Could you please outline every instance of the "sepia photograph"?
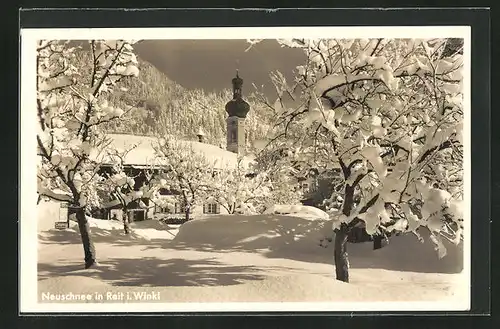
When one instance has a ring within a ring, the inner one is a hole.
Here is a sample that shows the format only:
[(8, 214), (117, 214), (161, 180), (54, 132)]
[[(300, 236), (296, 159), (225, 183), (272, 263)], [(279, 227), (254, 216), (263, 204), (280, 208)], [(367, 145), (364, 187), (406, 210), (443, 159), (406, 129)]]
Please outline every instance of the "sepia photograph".
[(21, 29), (21, 205), (20, 240), (21, 309), (34, 312), (336, 311), (469, 310), (470, 300), (470, 26), (418, 27), (367, 27), (60, 29)]

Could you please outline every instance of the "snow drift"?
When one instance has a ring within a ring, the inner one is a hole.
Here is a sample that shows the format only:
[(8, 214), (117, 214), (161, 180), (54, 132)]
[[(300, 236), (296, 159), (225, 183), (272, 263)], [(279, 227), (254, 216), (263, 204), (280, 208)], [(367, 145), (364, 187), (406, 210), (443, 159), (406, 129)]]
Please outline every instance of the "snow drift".
[(331, 229), (327, 221), (313, 221), (296, 216), (267, 214), (265, 215), (224, 215), (207, 217), (193, 220), (183, 224), (173, 242), (191, 246), (210, 246), (215, 249), (255, 250), (266, 249), (292, 249), (302, 252), (318, 251), (319, 240)]
[(460, 272), (461, 249), (457, 248), (440, 261), (429, 241), (421, 245), (413, 235), (394, 237), (387, 247), (373, 252), (371, 243), (348, 244), (351, 270), (351, 282), (347, 284), (334, 279), (332, 244), (325, 248), (319, 246), (319, 239), (331, 233), (331, 221), (314, 220), (288, 215), (265, 214), (261, 215), (230, 215), (212, 216), (193, 220), (183, 224), (174, 239), (166, 237), (172, 227), (153, 220), (131, 223), (131, 235), (124, 235), (121, 222), (88, 218), (98, 253), (99, 266), (88, 270), (83, 270), (82, 261), (81, 241), (76, 224), (66, 230), (49, 229), (38, 234), (41, 241), (38, 252), (39, 299), (43, 292), (57, 293), (118, 292), (144, 291), (161, 292), (161, 302), (277, 302), (365, 301), (440, 301), (457, 297), (456, 275), (444, 274)]
[[(333, 240), (332, 221), (327, 219), (327, 214), (317, 208), (304, 206), (273, 206), (264, 215), (228, 215), (208, 216), (193, 220), (181, 225), (168, 225), (156, 220), (136, 222), (131, 224), (131, 234), (125, 236), (122, 222), (88, 218), (91, 231), (95, 243), (124, 243), (128, 244), (149, 241), (167, 248), (207, 251), (227, 251), (260, 252), (270, 258), (280, 258), (327, 264), (333, 264), (333, 243), (326, 244), (326, 248), (320, 245), (320, 241), (326, 237)], [(426, 229), (422, 228), (420, 233), (424, 239), (423, 244), (412, 234), (391, 237), (388, 246), (374, 252), (372, 243), (347, 244), (351, 268), (378, 268), (401, 271), (433, 273), (459, 273), (463, 268), (463, 243), (456, 246), (446, 241), (442, 241), (449, 253), (440, 260)], [(39, 210), (40, 217), (38, 232), (42, 243), (53, 241), (64, 243), (81, 243), (77, 224), (73, 222), (68, 230), (54, 230), (54, 217), (59, 216), (54, 207), (50, 207), (51, 203), (40, 203)], [(321, 244), (325, 247), (325, 240)]]
[(263, 213), (268, 214), (281, 214), (300, 217), (300, 218), (312, 220), (320, 220), (329, 221), (329, 215), (325, 212), (317, 208), (311, 206), (295, 205), (275, 205), (269, 208)]
[[(189, 248), (201, 250), (254, 252), (259, 250), (269, 258), (283, 258), (329, 264), (333, 264), (333, 242), (324, 247), (320, 246), (320, 240), (330, 236), (334, 240), (334, 235), (331, 230), (332, 221), (306, 219), (297, 216), (268, 214), (246, 216), (228, 215), (209, 217), (190, 221), (181, 226), (178, 233), (171, 242)], [(401, 271), (433, 273), (460, 273), (463, 268), (463, 243), (456, 246), (448, 242), (444, 242), (449, 254), (440, 260), (424, 227), (420, 233), (424, 240), (422, 244), (414, 234), (408, 234), (391, 237), (388, 245), (379, 250), (373, 250), (372, 242), (348, 244), (348, 249), (351, 268), (378, 268)]]

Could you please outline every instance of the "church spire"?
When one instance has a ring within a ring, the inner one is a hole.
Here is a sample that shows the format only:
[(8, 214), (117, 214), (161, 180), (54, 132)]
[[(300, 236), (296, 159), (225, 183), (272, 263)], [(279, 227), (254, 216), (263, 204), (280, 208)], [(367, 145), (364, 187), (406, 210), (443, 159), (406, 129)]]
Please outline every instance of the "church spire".
[(229, 100), (225, 107), (227, 114), (228, 112), (227, 125), (227, 150), (239, 154), (246, 154), (246, 144), (245, 119), (250, 109), (250, 105), (242, 98), (242, 88), (243, 80), (239, 75), (239, 71), (237, 68), (236, 75), (232, 80), (233, 92), (233, 99)]
[(226, 111), (230, 117), (232, 116), (236, 116), (241, 118), (245, 118), (250, 109), (249, 105), (242, 97), (242, 91), (243, 79), (239, 75), (239, 71), (237, 68), (236, 72), (236, 76), (232, 79), (233, 95), (233, 99), (229, 101), (226, 105)]
[(236, 74), (235, 78), (232, 79), (233, 91), (233, 99), (238, 99), (242, 97), (242, 92), (243, 78), (242, 80), (239, 76), (239, 71), (240, 70), (236, 69)]

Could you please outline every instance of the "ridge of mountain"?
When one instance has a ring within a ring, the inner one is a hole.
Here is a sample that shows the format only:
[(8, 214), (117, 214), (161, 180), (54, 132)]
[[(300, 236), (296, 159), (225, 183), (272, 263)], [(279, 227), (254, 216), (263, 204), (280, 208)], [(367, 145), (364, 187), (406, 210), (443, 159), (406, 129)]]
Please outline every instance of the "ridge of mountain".
[[(194, 140), (200, 128), (205, 132), (205, 142), (219, 146), (226, 144), (226, 118), (225, 105), (232, 97), (232, 92), (229, 88), (219, 92), (209, 92), (199, 89), (187, 89), (171, 79), (152, 64), (137, 56), (139, 72), (139, 77), (132, 79), (127, 79), (123, 84), (124, 90), (111, 95), (109, 100), (126, 108), (131, 108), (126, 120), (121, 120), (108, 124), (106, 128), (109, 133), (127, 133), (137, 135), (154, 135), (167, 133), (183, 139)], [(252, 95), (248, 95), (247, 100), (253, 108), (247, 117), (247, 128), (248, 144), (252, 145), (255, 140), (266, 136), (270, 121), (269, 110), (265, 111)]]

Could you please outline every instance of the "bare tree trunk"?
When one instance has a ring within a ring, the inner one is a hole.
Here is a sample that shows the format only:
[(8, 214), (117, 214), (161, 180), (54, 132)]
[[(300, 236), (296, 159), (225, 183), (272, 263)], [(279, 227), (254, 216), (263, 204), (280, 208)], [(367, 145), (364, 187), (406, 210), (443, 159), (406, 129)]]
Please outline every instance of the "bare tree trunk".
[(123, 216), (124, 232), (125, 234), (129, 234), (129, 223), (130, 223), (128, 214), (127, 209), (125, 209), (121, 211), (123, 212), (122, 218)]
[(347, 229), (347, 225), (343, 224), (340, 229), (336, 232), (335, 236), (334, 249), (334, 257), (336, 276), (337, 280), (349, 283), (349, 266), (347, 248), (347, 242), (348, 238)]
[[(184, 190), (182, 193), (184, 201), (185, 219), (186, 222), (190, 220), (190, 216), (191, 204), (192, 203), (188, 202), (188, 198), (186, 193)], [(194, 201), (194, 198), (193, 199)]]
[[(347, 247), (349, 228), (348, 224), (342, 223), (340, 229), (336, 232), (335, 236), (334, 247), (334, 257), (336, 276), (337, 280), (345, 282), (349, 282), (349, 263), (348, 258)], [(342, 212), (345, 216), (349, 216), (353, 205), (354, 199), (354, 188), (346, 184), (344, 196), (344, 200)]]
[(95, 248), (90, 235), (90, 228), (83, 208), (78, 208), (76, 212), (76, 217), (78, 224), (84, 250), (85, 259), (85, 269), (89, 268), (96, 263), (96, 253)]

